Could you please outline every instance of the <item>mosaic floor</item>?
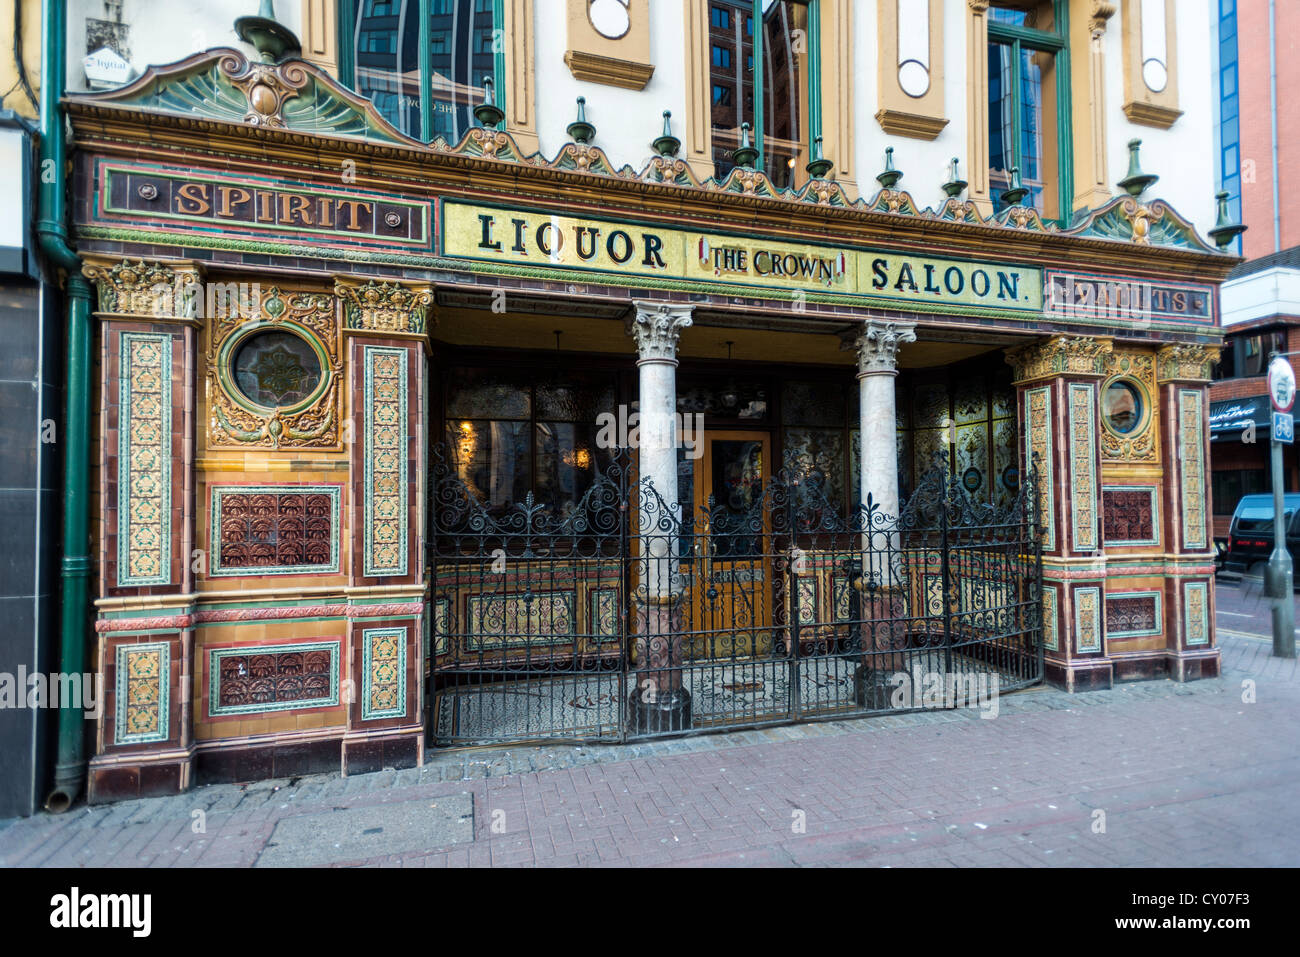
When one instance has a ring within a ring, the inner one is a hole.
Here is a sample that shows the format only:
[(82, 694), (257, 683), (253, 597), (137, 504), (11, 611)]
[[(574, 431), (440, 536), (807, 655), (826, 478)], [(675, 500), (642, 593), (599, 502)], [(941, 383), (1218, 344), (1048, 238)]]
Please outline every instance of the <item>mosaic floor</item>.
[[(632, 677), (609, 671), (503, 682), (466, 684), (441, 690), (435, 698), (436, 737), (440, 742), (459, 743), (550, 738), (618, 738), (619, 708), (630, 692)], [(792, 714), (790, 662), (778, 660), (699, 662), (686, 666), (682, 682), (691, 694), (694, 728), (780, 720)], [(800, 662), (799, 692), (802, 715), (860, 711), (853, 696), (857, 657), (806, 659)], [(909, 670), (944, 671), (943, 651), (909, 651)], [(992, 668), (963, 658), (962, 671), (992, 674)], [(889, 689), (885, 689), (877, 704), (885, 708)]]

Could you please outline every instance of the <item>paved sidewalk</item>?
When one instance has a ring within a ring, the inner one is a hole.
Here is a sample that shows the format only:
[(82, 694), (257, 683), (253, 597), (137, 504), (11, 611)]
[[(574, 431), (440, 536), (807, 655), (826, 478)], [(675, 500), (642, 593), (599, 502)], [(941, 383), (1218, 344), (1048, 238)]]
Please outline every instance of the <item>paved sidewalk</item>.
[(189, 794), (34, 817), (0, 830), (0, 865), (127, 866), (269, 866), (311, 864), (406, 866), (511, 865), (1117, 865), (1255, 866), (1300, 864), (1300, 735), (1300, 678), (1295, 663), (1271, 659), (1257, 623), (1222, 639), (1226, 677), (1183, 685), (1160, 680), (1075, 696), (1042, 687), (1002, 698), (999, 717), (981, 720), (979, 710), (935, 712), (737, 733), (626, 747), (532, 747), (436, 754), (425, 768), (341, 778), (333, 775), (195, 789)]

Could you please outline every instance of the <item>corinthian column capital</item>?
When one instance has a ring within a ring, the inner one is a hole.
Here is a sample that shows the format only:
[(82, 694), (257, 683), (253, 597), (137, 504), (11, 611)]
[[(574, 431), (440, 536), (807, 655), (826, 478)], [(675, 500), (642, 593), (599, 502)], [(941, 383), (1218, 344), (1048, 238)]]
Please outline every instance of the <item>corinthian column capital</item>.
[(693, 305), (672, 304), (656, 302), (634, 301), (635, 312), (628, 320), (628, 333), (634, 337), (638, 354), (638, 364), (650, 362), (666, 362), (676, 364), (676, 350), (681, 331), (692, 324)]
[(841, 333), (841, 350), (857, 352), (858, 378), (870, 375), (883, 374), (895, 375), (897, 371), (897, 355), (900, 345), (917, 341), (913, 323), (870, 320), (865, 325), (856, 327)]

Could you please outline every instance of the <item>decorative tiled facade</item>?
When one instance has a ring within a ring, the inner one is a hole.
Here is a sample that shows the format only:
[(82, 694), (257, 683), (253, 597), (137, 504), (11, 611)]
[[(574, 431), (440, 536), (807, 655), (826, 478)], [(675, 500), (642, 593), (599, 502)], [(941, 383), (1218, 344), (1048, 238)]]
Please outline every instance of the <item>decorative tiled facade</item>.
[(1162, 629), (1161, 604), (1161, 593), (1156, 591), (1107, 594), (1105, 602), (1106, 634), (1114, 638), (1146, 636), (1159, 634)]
[(1096, 441), (1094, 388), (1089, 384), (1072, 383), (1069, 387), (1069, 425), (1072, 500), (1071, 529), (1074, 550), (1092, 550), (1097, 548), (1097, 490), (1095, 457)]
[(1052, 586), (1044, 585), (1042, 591), (1043, 637), (1044, 646), (1047, 650), (1055, 651), (1059, 650), (1057, 588)]
[(1186, 643), (1189, 647), (1209, 645), (1210, 641), (1208, 584), (1204, 582), (1189, 582), (1184, 585), (1184, 611)]
[(1101, 621), (1100, 616), (1101, 592), (1099, 587), (1081, 587), (1074, 590), (1074, 615), (1076, 650), (1080, 653), (1101, 652)]
[(208, 656), (209, 712), (211, 716), (279, 711), (335, 705), (339, 703), (339, 642), (335, 640), (299, 644), (211, 649)]
[(400, 628), (365, 628), (362, 633), (362, 719), (405, 717), (407, 712), (406, 691), (406, 629)]
[(1104, 524), (1103, 531), (1104, 545), (1158, 545), (1158, 489), (1153, 486), (1105, 486), (1102, 491)]
[[(1129, 463), (1152, 464), (1158, 461), (1158, 430), (1149, 411), (1145, 411), (1131, 433), (1119, 434), (1103, 426), (1100, 435), (1102, 461)], [(1106, 369), (1108, 376), (1102, 386), (1102, 393), (1115, 381), (1125, 380), (1137, 387), (1148, 410), (1156, 390), (1155, 357), (1148, 353), (1128, 349), (1116, 348), (1107, 358)]]
[(407, 548), (408, 508), (407, 472), (408, 468), (408, 352), (404, 349), (366, 345), (363, 358), (364, 366), (364, 537), (363, 574), (368, 577), (401, 576), (408, 572)]
[(1051, 477), (1052, 451), (1052, 428), (1051, 391), (1049, 386), (1028, 390), (1025, 394), (1026, 416), (1025, 431), (1030, 469), (1036, 465), (1041, 472), (1037, 486), (1039, 502), (1039, 514), (1043, 532), (1043, 548), (1049, 551), (1055, 548), (1054, 484)]
[(118, 645), (115, 657), (116, 666), (114, 744), (121, 745), (166, 741), (169, 736), (170, 643), (164, 642)]
[(336, 485), (315, 486), (217, 486), (212, 489), (211, 526), (212, 543), (209, 575), (215, 577), (242, 575), (332, 573), (339, 571), (339, 523), (341, 488)]
[(1206, 495), (1203, 391), (1184, 389), (1178, 392), (1178, 420), (1180, 475), (1181, 485), (1183, 546), (1189, 550), (1207, 547)]
[[(466, 602), (468, 616), (466, 642), (466, 650), (472, 653), (548, 643), (547, 637), (557, 643), (573, 641), (576, 625), (574, 611), (575, 594), (572, 590), (536, 593), (529, 591), (508, 595), (478, 594), (469, 596)], [(540, 636), (530, 641), (522, 636)]]
[(169, 584), (171, 578), (170, 521), (171, 501), (172, 371), (170, 334), (122, 333), (120, 339), (120, 379), (118, 489), (118, 547), (117, 586), (126, 587)]

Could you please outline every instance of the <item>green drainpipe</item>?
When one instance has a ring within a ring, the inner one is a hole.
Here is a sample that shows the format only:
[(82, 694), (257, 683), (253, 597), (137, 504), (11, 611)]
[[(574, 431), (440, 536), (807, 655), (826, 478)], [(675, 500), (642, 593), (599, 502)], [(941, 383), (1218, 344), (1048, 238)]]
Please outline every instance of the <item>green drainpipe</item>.
[[(64, 429), (64, 534), (63, 538), (60, 667), (63, 674), (84, 674), (88, 620), (89, 538), (88, 482), (91, 375), (90, 285), (81, 272), (81, 261), (68, 244), (65, 184), (66, 146), (60, 104), (66, 76), (66, 4), (61, 0), (42, 0), (43, 63), (40, 96), (40, 178), (39, 209), (36, 229), (39, 247), (51, 270), (63, 269), (66, 274), (67, 327), (66, 410)], [(68, 809), (83, 790), (86, 770), (84, 751), (85, 721), (83, 711), (75, 702), (60, 702), (55, 785), (46, 802), (46, 809), (57, 813)]]

